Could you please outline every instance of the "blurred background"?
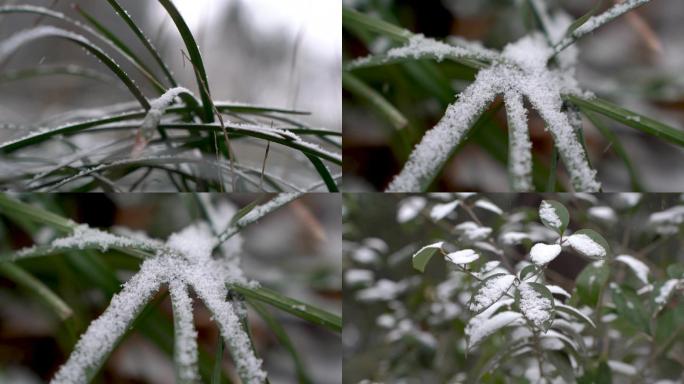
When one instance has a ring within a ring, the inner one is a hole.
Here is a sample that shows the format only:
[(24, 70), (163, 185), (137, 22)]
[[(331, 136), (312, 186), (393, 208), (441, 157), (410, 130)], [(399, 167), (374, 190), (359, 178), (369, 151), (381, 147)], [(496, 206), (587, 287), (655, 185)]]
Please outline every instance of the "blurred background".
[[(472, 316), (466, 305), (478, 284), (435, 254), (422, 274), (412, 267), (412, 255), (424, 246), (443, 240), (446, 252), (473, 247), (482, 255), (470, 268), (474, 271), (503, 268), (502, 258), (492, 253), (492, 245), (504, 251), (505, 259), (518, 271), (525, 266), (529, 248), (534, 242), (553, 242), (558, 235), (542, 225), (537, 214), (541, 199), (558, 200), (570, 211), (569, 231), (588, 228), (598, 231), (609, 243), (613, 254), (637, 255), (650, 267), (652, 279), (667, 278), (666, 268), (672, 265), (684, 268), (683, 236), (684, 232), (684, 198), (676, 194), (488, 194), (460, 194), (436, 193), (420, 195), (392, 194), (346, 194), (344, 200), (343, 248), (344, 282), (344, 325), (342, 337), (344, 352), (344, 383), (460, 383), (483, 382), (491, 383), (532, 382), (520, 379), (524, 365), (521, 360), (511, 359), (508, 365), (502, 364), (481, 381), (475, 379), (487, 360), (506, 347), (505, 339), (494, 337), (480, 347), (466, 353), (464, 327)], [(618, 356), (640, 367), (639, 356), (649, 341), (623, 323), (613, 322), (605, 326), (610, 328), (610, 356)], [(591, 262), (575, 253), (564, 250), (545, 270), (547, 281), (573, 294), (577, 275)], [(684, 334), (680, 333), (669, 354), (659, 356), (654, 377), (674, 380), (661, 383), (680, 382), (684, 360), (677, 357), (684, 349)], [(469, 243), (458, 224), (474, 221), (473, 216), (491, 230), (493, 242)], [(634, 286), (641, 286), (630, 271), (618, 263), (610, 267), (615, 281)], [(672, 315), (684, 322), (684, 309), (680, 300), (668, 306)], [(503, 233), (528, 233), (529, 239), (520, 242), (507, 239)], [(613, 375), (615, 384), (631, 382), (623, 376)], [(451, 211), (444, 207), (454, 200), (460, 204)], [(668, 337), (657, 332), (655, 342), (660, 343)], [(655, 212), (663, 212), (663, 223), (656, 220)], [(436, 218), (436, 207), (441, 207), (443, 218)]]
[[(340, 132), (342, 119), (341, 94), (341, 5), (337, 0), (173, 0), (196, 37), (207, 71), (212, 95), (215, 100), (262, 105), (311, 112), (310, 116), (296, 118), (311, 126)], [(109, 114), (127, 105), (136, 107), (128, 90), (100, 63), (75, 44), (59, 39), (41, 39), (21, 48), (7, 60), (0, 64), (0, 142), (24, 136), (28, 132), (45, 126), (53, 127), (80, 119)], [(180, 84), (199, 95), (193, 68), (180, 53), (186, 49), (176, 27), (157, 0), (120, 0), (121, 4), (158, 49)], [(136, 37), (106, 2), (83, 0), (1, 0), (0, 5), (37, 5), (53, 9), (84, 23), (84, 19), (72, 8), (77, 6), (90, 14), (127, 44), (149, 65), (155, 64)], [(0, 15), (0, 40), (37, 25), (66, 25), (50, 18), (27, 14), (14, 13)], [(270, 151), (273, 173), (282, 174), (291, 166), (302, 166), (298, 153), (275, 146)], [(235, 149), (238, 158), (260, 169), (265, 150), (249, 142)], [(109, 49), (105, 49), (137, 83), (148, 97), (155, 94), (149, 82), (129, 63)], [(58, 75), (26, 76), (26, 70), (45, 70), (65, 65), (83, 66), (91, 72), (78, 75)], [(80, 135), (73, 140), (81, 147), (91, 148), (109, 135)], [(308, 183), (318, 178), (310, 166), (303, 176), (297, 171), (295, 181)], [(6, 173), (18, 172), (13, 165), (0, 159), (0, 170)], [(47, 149), (60, 156), (64, 146), (54, 144)], [(164, 191), (162, 185), (153, 191)]]
[[(241, 232), (243, 239), (242, 267), (247, 277), (281, 293), (337, 314), (341, 314), (341, 196), (334, 194), (309, 194), (274, 212)], [(67, 358), (75, 341), (70, 336), (69, 324), (61, 321), (30, 292), (20, 288), (0, 270), (0, 383), (46, 383)], [(143, 194), (37, 194), (21, 196), (22, 200), (93, 227), (119, 231), (143, 231), (155, 238), (164, 239), (201, 217), (194, 196), (186, 194), (165, 195)], [(95, 382), (106, 383), (171, 383), (175, 381), (173, 359), (161, 346), (173, 342), (173, 335), (159, 334), (159, 329), (173, 328), (171, 305), (163, 288), (146, 311), (160, 321), (151, 328), (138, 322), (111, 355)], [(77, 337), (109, 304), (111, 296), (103, 279), (92, 278), (99, 276), (80, 255), (69, 254), (23, 261), (17, 264), (58, 293), (74, 310), (74, 333)], [(340, 336), (333, 332), (267, 306), (273, 316), (287, 331), (313, 383), (340, 383), (342, 371)], [(251, 308), (248, 317), (256, 348), (272, 383), (299, 383), (290, 352), (278, 341), (271, 328)], [(56, 234), (45, 226), (29, 231), (0, 212), (0, 253), (32, 245), (32, 238), (47, 242)], [(200, 349), (205, 351), (213, 368), (219, 331), (201, 301), (194, 300), (195, 323), (199, 334)], [(94, 263), (124, 282), (139, 268), (139, 260), (109, 252), (98, 256)], [(238, 209), (264, 196), (254, 194), (212, 195), (213, 202), (228, 201)], [(226, 351), (223, 361), (224, 370), (232, 371), (231, 359)]]
[[(681, 69), (684, 65), (684, 8), (678, 0), (654, 1), (584, 37), (578, 45), (580, 51), (577, 77), (581, 87), (633, 111), (655, 119), (678, 129), (684, 129), (684, 78)], [(403, 134), (366, 103), (346, 91), (343, 95), (344, 115), (344, 160), (345, 189), (349, 191), (383, 190), (401, 168), (412, 148), (426, 130), (431, 129), (443, 115), (447, 105), (455, 100), (454, 94), (472, 82), (473, 73), (447, 62), (436, 64), (427, 61), (352, 71), (392, 104), (409, 120)], [(386, 0), (345, 0), (344, 5), (418, 33), (442, 40), (452, 35), (481, 42), (488, 47), (499, 49), (527, 34), (535, 25), (526, 0)], [(673, 165), (684, 161), (684, 150), (652, 136), (603, 118), (601, 122), (618, 136), (634, 168), (632, 175), (609, 141), (585, 118), (585, 137), (592, 165), (597, 169), (604, 191), (644, 190), (658, 192), (676, 192), (684, 189), (684, 169)], [(466, 142), (445, 168), (433, 189), (441, 191), (509, 191), (506, 167), (506, 145), (497, 144), (493, 137), (505, 138), (506, 116), (500, 109), (489, 124), (473, 131)], [(366, 36), (363, 41), (344, 30), (343, 51), (345, 61), (385, 51), (394, 44), (387, 38)], [(531, 113), (529, 122), (535, 157), (548, 166), (552, 150), (552, 140), (538, 117)], [(575, 20), (597, 5), (593, 0), (551, 0), (546, 2), (551, 11), (564, 10)], [(611, 1), (601, 3), (604, 8), (613, 5)]]

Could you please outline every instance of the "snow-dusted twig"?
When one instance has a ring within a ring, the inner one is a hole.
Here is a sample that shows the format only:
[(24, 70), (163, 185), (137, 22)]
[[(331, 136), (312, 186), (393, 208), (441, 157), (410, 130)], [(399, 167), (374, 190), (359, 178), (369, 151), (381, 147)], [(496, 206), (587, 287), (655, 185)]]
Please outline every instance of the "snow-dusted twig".
[(218, 240), (219, 244), (224, 242), (237, 233), (243, 228), (255, 222), (271, 212), (280, 208), (292, 201), (300, 197), (302, 193), (297, 192), (293, 193), (282, 193), (265, 204), (255, 207), (244, 216), (230, 225), (219, 235)]
[(598, 15), (590, 17), (585, 23), (581, 25), (573, 31), (553, 48), (556, 54), (560, 52), (575, 42), (580, 38), (592, 32), (598, 28), (632, 10), (651, 1), (652, 0), (627, 0), (623, 2), (616, 4), (606, 11)]

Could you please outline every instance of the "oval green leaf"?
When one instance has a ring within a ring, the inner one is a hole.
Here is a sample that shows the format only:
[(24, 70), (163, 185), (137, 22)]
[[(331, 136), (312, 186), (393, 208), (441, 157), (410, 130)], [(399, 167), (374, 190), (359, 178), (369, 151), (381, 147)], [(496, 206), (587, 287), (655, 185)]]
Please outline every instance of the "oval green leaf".
[(543, 200), (540, 205), (539, 210), (539, 216), (543, 224), (548, 228), (562, 235), (566, 228), (569, 222), (569, 213), (565, 206), (559, 202), (554, 200)]
[(443, 242), (438, 242), (433, 244), (425, 246), (413, 255), (412, 261), (413, 267), (423, 273), (427, 264), (432, 257), (437, 251), (441, 249)]

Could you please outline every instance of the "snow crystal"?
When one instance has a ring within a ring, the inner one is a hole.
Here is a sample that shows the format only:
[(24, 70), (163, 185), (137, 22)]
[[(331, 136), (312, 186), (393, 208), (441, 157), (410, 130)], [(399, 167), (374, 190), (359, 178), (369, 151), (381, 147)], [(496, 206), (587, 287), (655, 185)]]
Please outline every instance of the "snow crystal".
[(600, 244), (596, 242), (588, 236), (584, 234), (574, 234), (566, 238), (567, 243), (574, 249), (580, 253), (588, 257), (597, 258), (602, 258), (606, 256), (606, 251)]
[(189, 226), (178, 232), (171, 235), (167, 241), (167, 245), (172, 249), (180, 253), (193, 262), (206, 262), (211, 256), (212, 251), (216, 243), (215, 239), (207, 225), (198, 224)]
[(534, 327), (539, 329), (543, 328), (544, 323), (548, 322), (552, 317), (553, 304), (551, 300), (543, 296), (535, 290), (533, 286), (527, 283), (523, 283), (518, 286), (518, 290), (520, 294), (520, 299), (519, 303), (520, 309), (525, 317), (527, 319), (532, 323)]
[(188, 295), (187, 286), (175, 280), (170, 282), (169, 287), (169, 291), (172, 301), (175, 329), (175, 343), (174, 350), (175, 360), (179, 365), (177, 368), (179, 378), (188, 382), (197, 382), (200, 378), (197, 366), (198, 357), (197, 334), (193, 321), (193, 314), (192, 301)]
[(445, 256), (446, 259), (451, 262), (458, 265), (463, 264), (468, 264), (478, 259), (479, 255), (475, 251), (471, 249), (462, 250), (450, 253)]
[(486, 280), (471, 299), (470, 308), (471, 312), (479, 312), (490, 306), (506, 293), (513, 283), (516, 278), (515, 275), (507, 275), (496, 276)]
[(425, 206), (427, 202), (424, 198), (415, 196), (404, 199), (400, 202), (399, 207), (397, 213), (397, 221), (400, 223), (404, 223), (415, 218)]
[(657, 296), (653, 299), (656, 304), (662, 305), (666, 304), (667, 301), (676, 287), (679, 281), (678, 279), (669, 279), (661, 286)]
[(533, 190), (532, 179), (532, 156), (531, 154), (532, 144), (529, 137), (527, 125), (527, 112), (523, 104), (522, 94), (513, 90), (509, 90), (504, 93), (505, 104), (509, 126), (509, 140), (510, 144), (508, 165), (512, 183), (512, 189), (517, 192), (524, 192)]
[[(56, 250), (60, 250), (73, 248), (84, 249), (94, 247), (105, 253), (111, 247), (123, 248), (134, 248), (153, 252), (160, 247), (160, 243), (152, 240), (139, 240), (115, 235), (99, 230), (90, 228), (88, 225), (83, 224), (76, 227), (71, 235), (53, 240), (51, 246)], [(18, 252), (19, 256), (23, 252)]]
[(469, 337), (468, 343), (471, 348), (488, 336), (500, 329), (510, 325), (522, 324), (522, 315), (519, 313), (511, 311), (505, 311), (483, 321), (469, 322), (466, 328), (466, 333)]
[(458, 199), (449, 203), (443, 204), (437, 204), (431, 209), (430, 216), (435, 222), (441, 220), (453, 212), (457, 208), (460, 203)]
[(530, 256), (532, 261), (537, 265), (542, 265), (547, 264), (554, 259), (560, 254), (562, 249), (560, 245), (556, 244), (550, 244), (538, 243), (533, 246), (530, 251)]
[(632, 256), (628, 255), (620, 255), (615, 258), (615, 260), (625, 263), (628, 267), (632, 269), (638, 279), (642, 281), (644, 284), (648, 284), (648, 278), (649, 268), (646, 264)]
[(373, 282), (374, 276), (373, 271), (361, 269), (350, 269), (345, 272), (345, 280), (346, 284), (350, 285), (369, 284)]
[(394, 179), (387, 188), (387, 192), (420, 192), (432, 179), (451, 155), (457, 144), (461, 142), (476, 119), (501, 90), (498, 77), (494, 69), (484, 69), (477, 74), (475, 82), (469, 86), (458, 96), (458, 100), (448, 107), (445, 114), (436, 126), (425, 134), (419, 144), (415, 147), (403, 169)]
[(607, 222), (613, 222), (617, 220), (617, 216), (615, 212), (611, 207), (605, 206), (598, 206), (594, 207), (590, 207), (587, 212), (589, 216), (595, 219)]
[(546, 201), (542, 201), (539, 211), (539, 215), (542, 220), (547, 223), (551, 225), (555, 228), (559, 228), (562, 226), (562, 222), (555, 209), (551, 204)]

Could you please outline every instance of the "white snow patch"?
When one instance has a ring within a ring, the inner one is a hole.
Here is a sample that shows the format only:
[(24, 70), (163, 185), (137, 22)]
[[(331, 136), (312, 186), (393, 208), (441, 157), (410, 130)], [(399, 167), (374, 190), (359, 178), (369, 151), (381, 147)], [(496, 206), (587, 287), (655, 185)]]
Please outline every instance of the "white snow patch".
[(354, 286), (354, 285), (367, 284), (371, 284), (374, 279), (374, 275), (373, 271), (362, 269), (350, 269), (345, 272), (345, 280), (346, 284)]
[(574, 234), (566, 238), (567, 243), (574, 249), (580, 253), (588, 257), (595, 258), (604, 258), (607, 253), (605, 249), (598, 243), (585, 234)]
[(551, 244), (537, 243), (531, 248), (530, 253), (530, 257), (533, 262), (537, 265), (543, 265), (548, 263), (554, 259), (560, 254), (562, 249), (559, 244)]
[(523, 283), (518, 286), (518, 290), (520, 294), (520, 299), (519, 303), (520, 309), (523, 314), (533, 325), (536, 329), (541, 329), (545, 323), (552, 319), (553, 302), (536, 291), (533, 286), (528, 283)]
[(611, 207), (605, 206), (596, 206), (588, 208), (588, 215), (592, 218), (609, 223), (617, 221), (617, 216), (615, 212)]
[(474, 205), (474, 206), (482, 209), (487, 210), (496, 214), (499, 215), (503, 214), (503, 211), (498, 206), (491, 202), (485, 199), (481, 199), (477, 201), (476, 201)]
[(425, 206), (427, 202), (423, 197), (414, 196), (405, 199), (400, 202), (397, 214), (397, 221), (400, 223), (404, 223), (415, 218)]
[(559, 229), (562, 225), (562, 222), (555, 209), (551, 204), (546, 201), (542, 201), (539, 210), (539, 215), (541, 219), (555, 228)]
[(436, 205), (431, 209), (430, 216), (434, 221), (439, 221), (446, 217), (450, 214), (457, 208), (460, 203), (459, 199), (449, 203), (441, 204)]
[(476, 345), (485, 338), (500, 329), (510, 325), (523, 324), (522, 316), (520, 313), (511, 311), (506, 311), (497, 314), (483, 321), (473, 321), (475, 318), (469, 322), (466, 328), (466, 334), (469, 338), (468, 341), (469, 349)]
[(445, 256), (447, 260), (453, 263), (458, 265), (467, 264), (471, 263), (479, 258), (479, 255), (472, 249), (466, 249), (450, 253)]
[(474, 295), (471, 300), (470, 309), (473, 312), (480, 312), (490, 306), (505, 294), (514, 282), (516, 278), (514, 275), (509, 274), (507, 275), (503, 275), (497, 276), (487, 279)]
[(636, 277), (640, 280), (645, 284), (648, 284), (648, 278), (649, 268), (646, 264), (632, 256), (628, 255), (619, 255), (614, 259), (625, 264), (635, 273)]
[(659, 305), (665, 305), (676, 287), (679, 281), (678, 279), (669, 279), (661, 286), (656, 297), (654, 298), (654, 302)]

